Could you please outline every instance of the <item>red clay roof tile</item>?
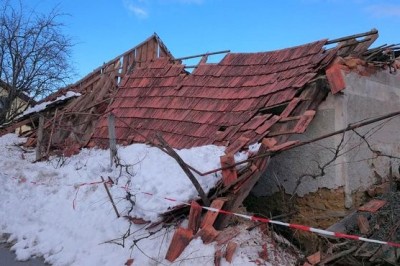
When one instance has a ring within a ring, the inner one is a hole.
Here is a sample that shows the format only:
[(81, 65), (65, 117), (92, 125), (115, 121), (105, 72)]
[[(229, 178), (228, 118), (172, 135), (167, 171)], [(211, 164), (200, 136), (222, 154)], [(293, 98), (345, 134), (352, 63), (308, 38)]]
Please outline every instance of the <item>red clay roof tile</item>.
[[(118, 138), (130, 138), (138, 142), (146, 139), (131, 130), (137, 130), (145, 136), (152, 137), (157, 132), (161, 132), (167, 142), (176, 149), (214, 143), (232, 143), (236, 140), (246, 138), (251, 142), (260, 140), (268, 134), (270, 129), (281, 117), (268, 111), (268, 107), (283, 103), (289, 103), (282, 113), (282, 117), (288, 117), (300, 101), (296, 96), (298, 89), (304, 87), (318, 73), (322, 61), (326, 63), (333, 58), (331, 53), (326, 53), (323, 47), (326, 41), (321, 41), (276, 51), (257, 53), (229, 53), (217, 64), (199, 64), (191, 74), (184, 71), (184, 66), (168, 59), (156, 59), (144, 67), (134, 69), (124, 85), (118, 90), (112, 103), (109, 107), (119, 119), (126, 121), (131, 127), (129, 134), (123, 132), (128, 130), (127, 125), (117, 124)], [(306, 115), (303, 120), (291, 123), (289, 128), (285, 124), (274, 126), (274, 130), (302, 130), (309, 122), (311, 115)], [(107, 114), (100, 119), (92, 139), (107, 139)]]

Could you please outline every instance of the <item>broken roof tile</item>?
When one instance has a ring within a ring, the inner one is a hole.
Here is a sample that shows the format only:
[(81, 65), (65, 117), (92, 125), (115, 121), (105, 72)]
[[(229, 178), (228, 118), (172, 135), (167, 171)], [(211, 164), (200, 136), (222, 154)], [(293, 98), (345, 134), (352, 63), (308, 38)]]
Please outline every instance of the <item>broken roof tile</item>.
[[(172, 61), (168, 59), (157, 59), (144, 66), (135, 68), (117, 92), (108, 110), (114, 110), (115, 116), (128, 120), (130, 127), (150, 136), (156, 132), (161, 132), (166, 140), (171, 146), (178, 148), (215, 143), (229, 143), (233, 145), (235, 140), (247, 138), (251, 141), (258, 140), (268, 134), (270, 129), (280, 118), (274, 110), (268, 108), (284, 103), (288, 103), (287, 109), (280, 110), (282, 118), (290, 115), (300, 101), (296, 96), (298, 89), (305, 86), (319, 72), (319, 65), (326, 56), (323, 47), (326, 41), (322, 40), (317, 42), (271, 52), (251, 53), (229, 53), (217, 64), (199, 64), (191, 74), (184, 71), (184, 66), (177, 61)], [(106, 115), (101, 119), (92, 138), (107, 139)], [(303, 130), (311, 116), (304, 116), (307, 120), (297, 126), (296, 130)], [(122, 131), (128, 129), (126, 125), (117, 126), (122, 138)], [(277, 130), (288, 130), (283, 127), (273, 127)]]

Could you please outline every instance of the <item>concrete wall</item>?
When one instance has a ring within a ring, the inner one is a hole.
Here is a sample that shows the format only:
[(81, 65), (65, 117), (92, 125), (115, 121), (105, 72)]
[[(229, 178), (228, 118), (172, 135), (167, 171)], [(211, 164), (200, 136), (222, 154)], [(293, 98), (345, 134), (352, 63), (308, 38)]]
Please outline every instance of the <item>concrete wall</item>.
[[(391, 160), (395, 175), (399, 176), (398, 168), (400, 163), (400, 159), (378, 156), (370, 149), (379, 151), (383, 154), (400, 158), (400, 116), (355, 130), (360, 134), (365, 136), (371, 148), (354, 132), (349, 132), (344, 135), (335, 136), (325, 140), (283, 153), (273, 158), (264, 176), (255, 187), (253, 191), (257, 196), (270, 195), (279, 190), (278, 185), (288, 193), (303, 196), (311, 192), (315, 192), (320, 188), (327, 188), (331, 189), (343, 187), (344, 189), (346, 207), (352, 207), (351, 193), (357, 191), (366, 189), (372, 185), (384, 181), (388, 174)], [(387, 71), (381, 71), (370, 77), (360, 76), (354, 73), (345, 74), (346, 88), (342, 93), (334, 95), (330, 94), (318, 109), (316, 116), (304, 135), (294, 135), (292, 139), (307, 140), (344, 128), (350, 123), (396, 111), (400, 111), (400, 73), (392, 74)], [(338, 149), (339, 151), (337, 159), (333, 160)]]

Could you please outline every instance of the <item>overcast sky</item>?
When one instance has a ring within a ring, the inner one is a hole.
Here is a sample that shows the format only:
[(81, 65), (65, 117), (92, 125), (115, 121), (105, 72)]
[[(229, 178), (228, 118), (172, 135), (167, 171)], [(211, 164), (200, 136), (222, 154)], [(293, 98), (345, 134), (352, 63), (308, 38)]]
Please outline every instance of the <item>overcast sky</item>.
[(59, 10), (70, 15), (64, 17), (65, 33), (71, 36), (76, 44), (73, 50), (73, 58), (78, 74), (76, 79), (88, 73), (97, 67), (141, 42), (155, 32), (159, 35), (171, 52), (177, 57), (229, 49), (234, 52), (252, 52), (279, 49), (327, 38), (331, 39), (368, 31), (375, 27), (380, 31), (380, 37), (374, 46), (386, 43), (400, 43), (400, 0), (288, 0), (284, 1), (250, 0), (243, 1), (235, 0), (21, 0), (25, 4), (41, 12), (46, 12), (57, 4)]

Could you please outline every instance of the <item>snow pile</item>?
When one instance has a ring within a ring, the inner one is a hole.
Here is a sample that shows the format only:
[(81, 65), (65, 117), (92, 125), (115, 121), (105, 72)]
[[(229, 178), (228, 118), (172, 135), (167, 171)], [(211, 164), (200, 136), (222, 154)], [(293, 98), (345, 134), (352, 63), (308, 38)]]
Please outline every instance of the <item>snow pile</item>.
[[(156, 221), (159, 215), (180, 202), (167, 201), (162, 197), (170, 197), (185, 202), (197, 197), (197, 192), (177, 163), (170, 157), (158, 149), (141, 144), (118, 148), (119, 167), (109, 168), (109, 150), (85, 149), (71, 158), (53, 157), (47, 162), (32, 163), (34, 156), (34, 151), (25, 152), (15, 144), (25, 141), (11, 133), (0, 138), (0, 185), (2, 189), (0, 196), (0, 235), (7, 236), (7, 241), (15, 243), (12, 248), (16, 253), (19, 260), (25, 260), (32, 256), (43, 256), (46, 262), (56, 265), (123, 265), (130, 258), (134, 259), (134, 265), (146, 265), (171, 264), (164, 259), (174, 231), (174, 227), (154, 228), (154, 234), (150, 235), (143, 225), (131, 225), (125, 217), (117, 218), (101, 181), (101, 177), (116, 181), (110, 190), (121, 216), (129, 215), (147, 220)], [(219, 157), (225, 153), (223, 147), (205, 146), (188, 150), (178, 150), (178, 154), (189, 164), (201, 171), (207, 171), (219, 167)], [(201, 239), (194, 239), (175, 263), (180, 265), (199, 264), (212, 265), (215, 251), (214, 244), (203, 245)], [(262, 249), (262, 243), (257, 244), (257, 230), (250, 234), (245, 231), (237, 237), (240, 244), (250, 238), (252, 245), (259, 245), (250, 252), (246, 244), (239, 247), (235, 254), (234, 260), (239, 266), (257, 258), (250, 254)], [(205, 191), (209, 191), (220, 178), (219, 173), (203, 177), (196, 176)], [(127, 200), (127, 190), (131, 193), (131, 202)], [(142, 192), (153, 193), (153, 197)], [(282, 257), (289, 256), (281, 251)], [(290, 255), (287, 261), (293, 261)], [(229, 264), (223, 259), (223, 265)], [(121, 238), (126, 234), (126, 239)]]
[(44, 102), (39, 104), (32, 107), (27, 108), (22, 114), (17, 117), (18, 118), (22, 117), (29, 114), (39, 112), (46, 109), (47, 106), (53, 103), (60, 102), (73, 97), (77, 97), (81, 95), (81, 94), (76, 92), (70, 91), (69, 91), (65, 93), (67, 94), (57, 97), (54, 101)]

